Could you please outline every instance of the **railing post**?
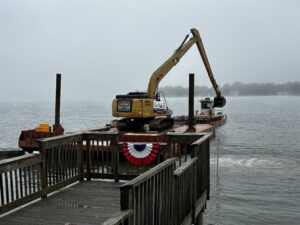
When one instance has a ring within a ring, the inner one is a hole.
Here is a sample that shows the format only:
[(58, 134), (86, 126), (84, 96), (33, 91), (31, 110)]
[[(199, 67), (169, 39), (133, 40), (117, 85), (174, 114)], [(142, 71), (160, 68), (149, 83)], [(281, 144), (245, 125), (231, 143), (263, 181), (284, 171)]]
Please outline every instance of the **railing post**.
[(196, 186), (195, 188), (196, 181), (195, 183), (196, 177), (196, 166), (198, 162), (198, 159), (195, 164), (194, 162), (191, 169), (192, 170), (192, 174), (190, 175), (192, 175), (191, 184), (191, 200), (192, 198), (191, 206), (191, 210), (192, 224), (195, 224), (196, 218), (195, 219), (196, 202)]
[(118, 135), (115, 135), (112, 141), (111, 140), (112, 150), (113, 166), (113, 171), (115, 175), (115, 182), (119, 182), (119, 152), (118, 139)]
[(210, 141), (208, 138), (205, 143), (206, 147), (206, 159), (204, 160), (207, 160), (207, 174), (206, 172), (207, 180), (207, 187), (206, 185), (207, 191), (207, 200), (210, 200)]
[(190, 154), (191, 158), (197, 157), (196, 152), (196, 146), (194, 146), (190, 145)]
[(46, 198), (47, 197), (47, 193), (46, 190), (48, 186), (47, 172), (46, 161), (47, 160), (46, 155), (46, 149), (43, 148), (42, 143), (38, 141), (39, 149), (40, 152), (43, 156), (43, 161), (40, 165), (41, 173), (41, 188), (43, 192), (42, 198)]
[(203, 225), (203, 212), (201, 211), (198, 215), (196, 219), (195, 225)]
[(173, 189), (172, 193), (173, 191), (172, 197), (173, 195), (173, 216), (172, 214), (173, 220), (173, 225), (177, 225), (178, 223), (177, 208), (178, 202), (177, 187), (177, 177), (174, 173), (173, 178)]
[(121, 188), (121, 197), (120, 202), (121, 206), (121, 210), (127, 210), (131, 209), (133, 210), (133, 214), (128, 219), (128, 224), (124, 223), (127, 225), (133, 225), (133, 220), (135, 212), (133, 209), (133, 189), (129, 186), (129, 187)]
[[(84, 174), (83, 159), (83, 139), (82, 137), (79, 142), (79, 147), (77, 152), (78, 166), (77, 164), (78, 168), (78, 172), (80, 176), (80, 182), (83, 182), (84, 180)], [(81, 136), (83, 137), (83, 135)]]
[(91, 153), (90, 144), (90, 140), (88, 136), (88, 134), (82, 134), (84, 135), (84, 139), (86, 142), (86, 151), (85, 149), (86, 153), (86, 177), (89, 182), (91, 179)]

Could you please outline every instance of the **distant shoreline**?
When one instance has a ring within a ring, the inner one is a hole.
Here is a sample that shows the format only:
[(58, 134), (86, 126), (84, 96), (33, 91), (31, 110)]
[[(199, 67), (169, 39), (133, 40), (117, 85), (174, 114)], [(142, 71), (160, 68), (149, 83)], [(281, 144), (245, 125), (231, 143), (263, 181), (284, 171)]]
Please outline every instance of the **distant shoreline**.
[[(249, 83), (247, 84), (239, 82), (235, 82), (232, 84), (225, 84), (220, 87), (223, 96), (229, 96), (300, 96), (300, 82), (296, 81), (297, 82), (290, 82), (281, 84), (269, 83)], [(160, 89), (164, 94), (165, 96), (170, 97), (188, 97), (188, 87), (176, 86), (165, 86)], [(215, 93), (212, 87), (202, 86), (195, 86), (195, 96), (214, 96)]]
[[(226, 97), (285, 97), (283, 96), (289, 97), (287, 96), (293, 97), (291, 96), (296, 97), (300, 97), (300, 95), (290, 95), (292, 94), (281, 95), (277, 94), (279, 95), (226, 95)], [(165, 97), (172, 98), (187, 98), (188, 96), (189, 95), (183, 96), (175, 96), (165, 95)], [(196, 96), (195, 94), (195, 97), (203, 97), (201, 98), (207, 97), (211, 97), (216, 95), (214, 94), (210, 95), (198, 95)]]

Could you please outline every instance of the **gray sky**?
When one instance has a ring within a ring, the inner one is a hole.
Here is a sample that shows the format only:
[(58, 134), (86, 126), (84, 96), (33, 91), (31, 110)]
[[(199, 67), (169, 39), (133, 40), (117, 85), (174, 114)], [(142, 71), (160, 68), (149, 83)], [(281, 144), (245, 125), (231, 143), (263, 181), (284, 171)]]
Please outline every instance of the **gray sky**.
[[(248, 82), (276, 82), (299, 81), (300, 69), (299, 55), (300, 51), (300, 1), (296, 0), (173, 0), (153, 0), (149, 1), (133, 0), (120, 1), (110, 0), (0, 0), (0, 101), (53, 100), (55, 85), (55, 73), (62, 73), (62, 98), (68, 100), (96, 100), (102, 97), (108, 97), (137, 90), (146, 90), (149, 78), (153, 71), (171, 55), (192, 27), (197, 28), (200, 32), (218, 84), (231, 83), (235, 81)], [(166, 77), (160, 85), (180, 85), (187, 86), (188, 82), (187, 74), (191, 72), (196, 73), (196, 85), (210, 85), (195, 45), (174, 69)]]

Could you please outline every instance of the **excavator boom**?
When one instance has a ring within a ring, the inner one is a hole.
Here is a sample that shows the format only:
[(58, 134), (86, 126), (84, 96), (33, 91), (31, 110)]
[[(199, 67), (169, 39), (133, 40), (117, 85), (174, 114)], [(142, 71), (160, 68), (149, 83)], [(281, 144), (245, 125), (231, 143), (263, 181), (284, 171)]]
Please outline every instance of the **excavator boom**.
[(160, 82), (166, 75), (180, 60), (185, 54), (194, 44), (197, 40), (193, 36), (188, 42), (184, 43), (183, 43), (182, 47), (177, 49), (174, 54), (165, 61), (159, 68), (155, 70), (150, 79), (148, 85), (148, 89), (147, 94), (148, 92), (149, 97), (153, 98), (155, 96), (158, 86)]
[(186, 42), (188, 35), (185, 38), (183, 42), (170, 58), (167, 59), (152, 75), (149, 81), (148, 86), (148, 90), (147, 92), (150, 98), (154, 98), (157, 89), (160, 82), (166, 75), (179, 61), (192, 46), (196, 44), (210, 80), (213, 86), (215, 93), (216, 93), (215, 104), (216, 107), (223, 107), (226, 102), (224, 97), (222, 97), (219, 87), (214, 78), (213, 73), (208, 60), (203, 43), (198, 30), (194, 28), (190, 30), (193, 36)]
[(192, 30), (191, 28), (191, 33), (197, 38), (196, 45), (200, 54), (205, 67), (210, 80), (212, 84), (216, 94), (219, 97), (221, 97), (221, 93), (217, 84), (214, 78), (212, 70), (209, 63), (203, 43), (198, 30), (194, 28)]

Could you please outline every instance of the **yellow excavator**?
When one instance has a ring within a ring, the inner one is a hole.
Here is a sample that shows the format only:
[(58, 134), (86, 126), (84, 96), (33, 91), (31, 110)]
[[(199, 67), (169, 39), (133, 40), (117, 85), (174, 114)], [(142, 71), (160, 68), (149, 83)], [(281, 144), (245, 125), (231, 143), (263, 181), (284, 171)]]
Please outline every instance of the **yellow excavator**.
[(207, 72), (216, 94), (214, 101), (214, 107), (222, 107), (226, 104), (226, 100), (221, 94), (220, 90), (214, 78), (206, 53), (198, 29), (191, 29), (192, 36), (191, 38), (189, 33), (184, 39), (180, 46), (175, 50), (174, 54), (165, 61), (152, 75), (148, 84), (148, 88), (147, 92), (130, 92), (125, 95), (117, 95), (112, 104), (112, 115), (115, 117), (122, 117), (124, 118), (117, 121), (117, 128), (121, 131), (139, 131), (143, 130), (145, 124), (149, 124), (150, 131), (160, 131), (172, 126), (174, 121), (171, 117), (172, 112), (168, 107), (165, 101), (160, 98), (160, 94), (158, 91), (158, 86), (160, 82), (166, 75), (180, 60), (191, 47), (196, 44)]

